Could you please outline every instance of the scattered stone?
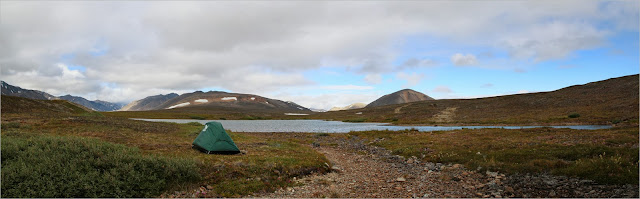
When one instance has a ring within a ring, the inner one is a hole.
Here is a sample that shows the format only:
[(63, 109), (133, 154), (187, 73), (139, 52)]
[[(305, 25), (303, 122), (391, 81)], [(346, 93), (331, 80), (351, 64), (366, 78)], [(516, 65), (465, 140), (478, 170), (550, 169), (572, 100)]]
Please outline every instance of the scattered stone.
[(334, 165), (334, 166), (331, 167), (331, 170), (340, 173), (338, 172), (342, 172), (342, 169), (339, 167)]
[(512, 187), (508, 186), (506, 186), (505, 189), (506, 192), (510, 193), (514, 193), (515, 191)]
[(486, 171), (486, 174), (491, 177), (496, 177), (498, 174), (498, 172), (494, 172)]
[[(479, 167), (472, 171), (466, 170), (462, 164), (447, 164), (428, 162), (421, 162), (415, 157), (406, 158), (392, 154), (389, 150), (379, 147), (365, 145), (370, 141), (353, 136), (347, 139), (333, 136), (311, 138), (320, 146), (315, 149), (324, 154), (330, 162), (339, 162), (342, 172), (316, 173), (303, 177), (295, 182), (304, 184), (295, 188), (293, 192), (286, 189), (277, 191), (273, 193), (264, 193), (252, 197), (281, 198), (339, 197), (343, 198), (374, 197), (386, 198), (431, 197), (435, 198), (454, 197), (462, 198), (481, 197), (543, 198), (548, 197), (584, 197), (605, 198), (609, 197), (628, 198), (638, 198), (638, 185), (599, 185), (594, 182), (580, 179), (544, 174), (512, 174), (508, 176)], [(334, 169), (327, 161), (325, 165), (327, 169)], [(189, 197), (190, 192), (177, 197)]]

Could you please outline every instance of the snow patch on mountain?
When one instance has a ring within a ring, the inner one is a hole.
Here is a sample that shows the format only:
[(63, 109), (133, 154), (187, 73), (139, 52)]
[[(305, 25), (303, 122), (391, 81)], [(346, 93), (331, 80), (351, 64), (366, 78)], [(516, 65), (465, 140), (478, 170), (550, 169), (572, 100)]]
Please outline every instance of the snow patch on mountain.
[(225, 101), (229, 100), (233, 100), (236, 101), (237, 99), (237, 97), (225, 97), (221, 98), (221, 100), (225, 100)]
[(184, 102), (186, 103), (182, 103), (171, 106), (165, 109), (172, 109), (174, 108), (181, 107), (185, 106), (190, 105), (190, 102)]
[(286, 115), (293, 115), (291, 116), (298, 115), (308, 115), (310, 114), (298, 113), (283, 113)]

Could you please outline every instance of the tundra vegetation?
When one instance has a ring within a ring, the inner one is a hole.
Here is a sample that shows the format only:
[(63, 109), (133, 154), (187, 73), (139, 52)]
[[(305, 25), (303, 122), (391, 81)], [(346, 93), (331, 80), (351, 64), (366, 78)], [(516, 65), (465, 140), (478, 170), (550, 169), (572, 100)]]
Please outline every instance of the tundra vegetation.
[(196, 188), (207, 185), (212, 189), (200, 195), (210, 197), (237, 197), (263, 191), (273, 191), (278, 188), (293, 185), (291, 178), (316, 172), (324, 173), (328, 171), (327, 160), (323, 155), (313, 150), (307, 139), (277, 139), (249, 133), (228, 132), (239, 148), (249, 151), (246, 155), (207, 155), (191, 148), (191, 143), (203, 128), (203, 124), (195, 123), (182, 124), (166, 123), (155, 123), (103, 116), (102, 114), (85, 110), (65, 101), (48, 101), (2, 96), (2, 197), (156, 197), (163, 193)]
[(348, 134), (375, 141), (371, 144), (391, 150), (395, 154), (409, 158), (413, 156), (429, 162), (454, 163), (464, 164), (468, 168), (472, 169), (496, 171), (511, 173), (539, 173), (544, 172), (554, 174), (593, 180), (603, 184), (638, 184), (638, 164), (639, 160), (638, 151), (638, 126), (596, 130), (557, 129), (551, 128), (516, 129), (465, 129), (449, 131), (429, 132), (419, 132), (415, 130), (399, 131), (374, 131), (352, 132)]
[[(325, 156), (313, 149), (314, 139), (357, 137), (369, 140), (369, 144), (385, 148), (398, 155), (434, 162), (463, 164), (467, 169), (499, 171), (507, 173), (547, 173), (593, 180), (602, 184), (638, 184), (638, 75), (633, 75), (561, 89), (557, 91), (474, 99), (435, 100), (324, 113), (315, 113), (305, 116), (287, 116), (279, 112), (221, 112), (204, 108), (198, 112), (179, 108), (168, 110), (128, 112), (95, 112), (63, 100), (36, 100), (2, 95), (1, 141), (2, 147), (2, 197), (155, 197), (205, 187), (196, 197), (238, 197), (273, 191), (286, 186), (295, 186), (293, 178), (310, 174), (328, 172), (331, 166)], [(132, 120), (127, 118), (237, 119), (325, 119), (349, 122), (390, 122), (398, 124), (463, 125), (522, 125), (611, 124), (615, 128), (596, 130), (581, 130), (542, 128), (528, 129), (468, 129), (434, 132), (419, 132), (415, 130), (352, 132), (348, 134), (298, 134), (248, 133), (228, 132), (240, 149), (248, 151), (247, 155), (207, 155), (191, 149), (191, 143), (203, 128), (202, 124), (195, 122), (186, 124), (156, 123)]]

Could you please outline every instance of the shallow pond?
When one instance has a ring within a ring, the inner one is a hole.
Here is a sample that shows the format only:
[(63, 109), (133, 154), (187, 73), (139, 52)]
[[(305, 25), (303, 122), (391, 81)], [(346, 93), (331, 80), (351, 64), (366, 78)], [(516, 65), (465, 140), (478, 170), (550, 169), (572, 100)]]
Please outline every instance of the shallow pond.
[(611, 126), (605, 125), (584, 125), (562, 126), (386, 126), (390, 123), (350, 123), (338, 121), (310, 120), (205, 120), (183, 119), (150, 119), (132, 118), (130, 119), (157, 122), (168, 122), (183, 123), (196, 122), (204, 124), (210, 121), (216, 121), (221, 123), (226, 130), (230, 130), (236, 132), (300, 132), (329, 133), (347, 133), (351, 131), (386, 130), (394, 130), (392, 131), (411, 129), (416, 129), (420, 131), (432, 131), (453, 130), (466, 128), (468, 129), (491, 128), (519, 129), (524, 128), (550, 127), (555, 128), (565, 128), (590, 130), (611, 128)]

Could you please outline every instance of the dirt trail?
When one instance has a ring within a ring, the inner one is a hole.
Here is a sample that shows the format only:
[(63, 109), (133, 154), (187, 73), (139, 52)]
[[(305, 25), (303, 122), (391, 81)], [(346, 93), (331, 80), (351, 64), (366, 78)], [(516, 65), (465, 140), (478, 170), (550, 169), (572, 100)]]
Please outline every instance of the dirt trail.
[(473, 170), (469, 170), (458, 164), (446, 164), (422, 162), (413, 157), (407, 159), (397, 155), (393, 155), (386, 149), (369, 145), (382, 140), (374, 140), (366, 144), (357, 138), (347, 139), (339, 139), (332, 137), (325, 137), (314, 142), (315, 149), (324, 154), (331, 163), (333, 172), (326, 174), (316, 174), (296, 180), (301, 186), (283, 188), (271, 193), (264, 193), (252, 197), (273, 198), (310, 198), (314, 197), (347, 198), (364, 197), (371, 198), (428, 197), (432, 198), (455, 197), (484, 197), (591, 197), (599, 198), (610, 197), (621, 197), (638, 198), (638, 185), (597, 185), (591, 181), (544, 174), (540, 175), (518, 175), (506, 176), (497, 172), (486, 172), (480, 173)]
[(397, 114), (401, 113), (401, 109), (406, 107), (410, 105), (408, 104), (406, 105), (404, 105), (400, 107), (394, 109), (394, 113)]
[(433, 116), (434, 121), (437, 122), (452, 122), (455, 115), (455, 111), (456, 111), (458, 107), (448, 107), (448, 108)]
[(342, 147), (328, 147), (322, 146), (315, 149), (324, 154), (332, 163), (334, 172), (323, 175), (313, 175), (296, 180), (303, 186), (285, 188), (259, 197), (296, 198), (321, 197), (340, 198), (365, 197), (369, 198), (378, 197), (390, 198), (405, 197), (477, 197), (474, 191), (477, 184), (483, 183), (471, 177), (474, 173), (465, 171), (458, 165), (453, 166), (437, 165), (432, 165), (430, 169), (424, 166), (415, 159), (406, 160), (401, 157), (389, 154), (380, 148), (373, 148), (370, 152), (346, 150)]

